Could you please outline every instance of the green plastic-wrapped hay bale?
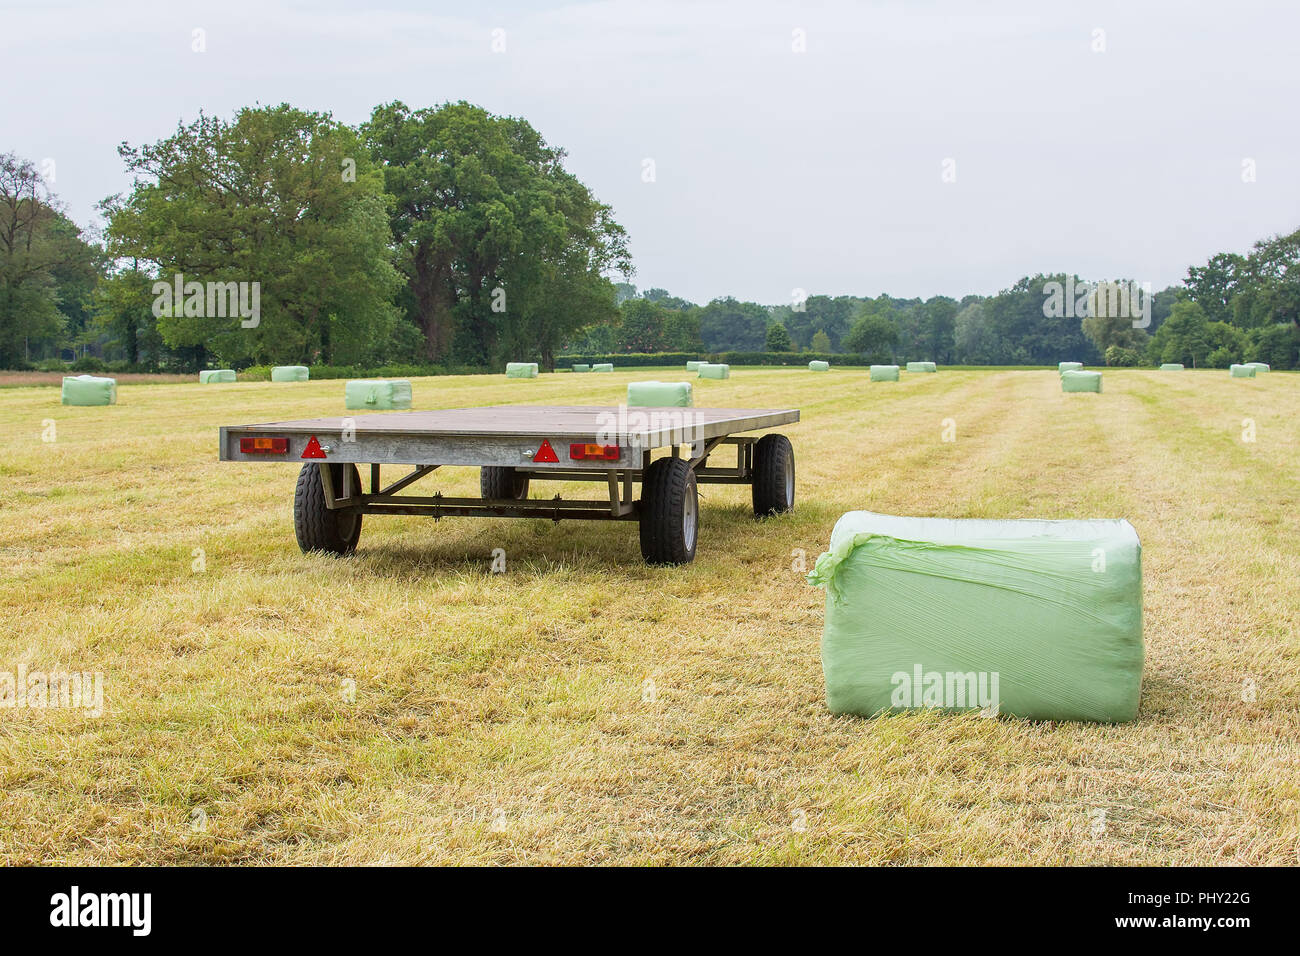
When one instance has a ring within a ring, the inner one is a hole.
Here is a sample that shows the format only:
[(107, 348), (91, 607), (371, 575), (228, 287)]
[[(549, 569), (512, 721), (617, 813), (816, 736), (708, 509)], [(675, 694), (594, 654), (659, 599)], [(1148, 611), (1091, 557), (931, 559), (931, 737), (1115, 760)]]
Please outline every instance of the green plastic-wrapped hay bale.
[(572, 364), (572, 371), (575, 373), (587, 373), (591, 371), (591, 366), (588, 364)]
[(524, 363), (512, 362), (506, 364), (506, 376), (509, 378), (529, 379), (538, 377), (538, 363)]
[(217, 369), (213, 370), (201, 370), (199, 374), (199, 384), (232, 383), (236, 381), (236, 374), (234, 370), (228, 369)]
[(1076, 371), (1084, 369), (1083, 363), (1077, 362), (1058, 362), (1058, 373), (1064, 374), (1062, 373), (1069, 371)]
[(729, 379), (729, 364), (705, 363), (701, 363), (698, 368), (698, 377), (702, 379)]
[(813, 360), (808, 363), (809, 370), (816, 371), (829, 371), (830, 369), (829, 361), (819, 360)]
[(834, 713), (868, 716), (911, 709), (980, 710), (1033, 719), (1120, 722), (1132, 720), (1138, 712), (1143, 664), (1141, 550), (1136, 530), (1125, 520), (1010, 520), (915, 518), (850, 511), (836, 522), (828, 551), (819, 558), (808, 580), (827, 589), (822, 655), (828, 708)]
[(103, 406), (115, 404), (117, 395), (116, 382), (113, 378), (88, 375), (66, 376), (62, 379), (61, 400), (63, 405), (78, 406)]
[(1244, 364), (1248, 367), (1254, 368), (1257, 373), (1266, 373), (1272, 371), (1268, 364), (1260, 362), (1249, 362)]
[(1185, 370), (1185, 366), (1180, 363), (1162, 363), (1158, 369), (1162, 371), (1180, 371)]
[(345, 384), (345, 407), (349, 409), (372, 409), (377, 410), (410, 409), (412, 405), (412, 387), (408, 380), (351, 380)]
[(627, 405), (646, 407), (693, 407), (692, 385), (688, 382), (672, 382), (644, 381), (629, 383), (627, 393)]
[(279, 366), (271, 368), (271, 382), (305, 382), (309, 380), (309, 369), (305, 366)]
[(935, 363), (931, 361), (906, 362), (906, 371), (910, 373), (933, 373), (937, 372), (937, 367)]
[(896, 382), (900, 380), (900, 370), (898, 365), (870, 365), (870, 382)]
[(707, 363), (697, 360), (689, 360), (685, 363), (687, 371), (698, 372), (701, 365)]
[(1062, 392), (1067, 393), (1092, 392), (1097, 393), (1102, 393), (1102, 376), (1100, 372), (1085, 370), (1066, 370), (1060, 374)]
[(1236, 364), (1230, 365), (1230, 375), (1234, 378), (1256, 378), (1256, 369), (1248, 365)]
[(592, 366), (592, 373), (614, 372), (614, 367), (612, 363), (597, 363)]

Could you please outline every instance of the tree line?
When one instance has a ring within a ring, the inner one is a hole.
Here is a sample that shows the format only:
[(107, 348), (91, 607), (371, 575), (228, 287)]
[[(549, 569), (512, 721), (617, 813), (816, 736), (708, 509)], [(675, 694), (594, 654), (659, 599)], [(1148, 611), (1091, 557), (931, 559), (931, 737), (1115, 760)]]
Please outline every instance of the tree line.
[(1076, 275), (1030, 275), (993, 296), (915, 298), (809, 295), (777, 306), (723, 297), (698, 305), (658, 288), (636, 289), (627, 236), (610, 208), (564, 168), (564, 153), (521, 118), (497, 116), (463, 101), (420, 110), (395, 102), (379, 106), (357, 127), (286, 105), (240, 109), (230, 120), (202, 115), (155, 143), (118, 148), (133, 188), (99, 203), (102, 231), (77, 226), (32, 162), (0, 154), (0, 368), (62, 367), (65, 359), (152, 371), (288, 363), (360, 366), (485, 367), (510, 359), (552, 364), (558, 354), (761, 352), (853, 353), (877, 361), (933, 360), (942, 364), (1041, 365), (1067, 359), (1124, 366), (1175, 361), (1196, 367), (1262, 360), (1277, 368), (1300, 368), (1300, 231), (1259, 241), (1248, 254), (1221, 253), (1190, 269), (1182, 285), (1135, 295), (1133, 315), (1093, 307), (1102, 295)]

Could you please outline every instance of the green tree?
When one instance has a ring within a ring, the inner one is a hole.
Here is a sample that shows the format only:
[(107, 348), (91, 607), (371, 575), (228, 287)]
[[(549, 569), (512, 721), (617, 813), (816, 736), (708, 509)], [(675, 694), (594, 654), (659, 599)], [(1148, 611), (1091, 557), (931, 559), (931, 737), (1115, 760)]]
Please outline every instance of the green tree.
[(869, 362), (880, 363), (891, 361), (893, 355), (893, 349), (898, 340), (898, 329), (894, 321), (886, 312), (872, 310), (869, 306), (865, 308), (853, 325), (843, 343), (844, 348), (849, 352), (863, 354)]
[(765, 350), (771, 352), (785, 352), (796, 351), (786, 327), (778, 322), (773, 322), (767, 329), (765, 341)]
[(125, 201), (109, 204), (108, 246), (114, 258), (148, 264), (163, 283), (183, 274), (185, 282), (257, 284), (261, 314), (255, 327), (239, 314), (223, 317), (189, 314), (175, 302), (173, 311), (159, 316), (158, 327), (169, 347), (193, 346), (224, 363), (282, 361), (355, 363), (369, 360), (376, 345), (387, 340), (395, 313), (390, 300), (400, 280), (392, 267), (382, 174), (368, 158), (353, 131), (323, 114), (281, 106), (239, 110), (231, 123), (203, 115), (160, 142), (137, 148), (124, 144), (119, 151), (137, 184)]
[(824, 330), (818, 330), (812, 337), (810, 346), (810, 350), (815, 353), (822, 354), (826, 354), (832, 352), (831, 343), (829, 337)]
[(1169, 363), (1180, 363), (1194, 367), (1205, 367), (1207, 357), (1214, 347), (1211, 343), (1209, 325), (1203, 308), (1196, 302), (1189, 300), (1175, 303), (1169, 316), (1151, 339), (1147, 349), (1148, 359), (1152, 364)]
[(622, 319), (618, 341), (618, 350), (624, 352), (651, 353), (669, 350), (669, 336), (666, 323), (669, 311), (646, 298), (636, 298), (625, 301), (621, 309)]

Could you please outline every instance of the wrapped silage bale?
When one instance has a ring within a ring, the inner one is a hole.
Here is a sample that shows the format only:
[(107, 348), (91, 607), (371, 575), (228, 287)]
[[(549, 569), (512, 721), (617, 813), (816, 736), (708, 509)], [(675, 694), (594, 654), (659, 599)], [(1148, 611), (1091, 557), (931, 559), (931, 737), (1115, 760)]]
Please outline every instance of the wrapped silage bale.
[(575, 373), (587, 373), (591, 371), (591, 366), (588, 364), (572, 364), (572, 371)]
[(890, 381), (896, 382), (900, 380), (900, 370), (898, 365), (870, 365), (870, 381), (874, 382), (881, 381), (881, 382)]
[(937, 372), (937, 367), (935, 363), (930, 361), (919, 361), (915, 362), (908, 362), (906, 365), (906, 371), (910, 373), (933, 373)]
[(402, 409), (410, 409), (412, 405), (412, 387), (408, 380), (351, 380), (345, 384), (345, 407), (349, 409), (374, 409), (379, 410)]
[(592, 366), (592, 373), (612, 372), (614, 371), (614, 367), (612, 363), (597, 363)]
[(899, 517), (851, 511), (837, 521), (828, 552), (819, 557), (808, 581), (827, 589), (822, 651), (828, 708), (834, 713), (870, 716), (883, 712), (932, 707), (956, 711), (972, 709), (1034, 719), (1121, 722), (1133, 719), (1138, 711), (1143, 664), (1141, 550), (1136, 530), (1125, 520), (1002, 520)]
[(1058, 362), (1058, 373), (1063, 373), (1067, 371), (1077, 371), (1083, 369), (1083, 363), (1077, 362)]
[(278, 366), (272, 368), (271, 377), (271, 382), (304, 382), (309, 380), (309, 369), (305, 366)]
[(1236, 364), (1230, 365), (1230, 376), (1236, 378), (1256, 378), (1256, 369), (1248, 365)]
[(829, 371), (830, 366), (828, 361), (820, 360), (811, 360), (808, 365), (809, 370), (816, 371)]
[(1100, 372), (1085, 370), (1066, 370), (1060, 374), (1062, 392), (1068, 393), (1089, 392), (1102, 393), (1102, 376)]
[(228, 369), (217, 369), (213, 370), (201, 370), (199, 374), (199, 384), (232, 383), (236, 381), (236, 374), (234, 370)]
[(534, 378), (538, 377), (538, 363), (522, 363), (512, 362), (506, 364), (506, 376), (509, 378)]
[(689, 360), (685, 363), (687, 371), (699, 372), (697, 371), (701, 365), (706, 363), (696, 360)]
[(1162, 363), (1158, 369), (1162, 371), (1180, 371), (1185, 370), (1184, 364), (1179, 363)]
[(698, 368), (698, 377), (704, 379), (729, 379), (729, 364), (707, 363), (701, 363)]
[(627, 405), (646, 407), (693, 407), (692, 385), (688, 382), (671, 382), (645, 381), (629, 383), (627, 393)]
[(1272, 370), (1268, 364), (1260, 362), (1250, 362), (1244, 364), (1255, 369), (1257, 373), (1266, 373)]
[(62, 379), (61, 400), (63, 405), (78, 406), (102, 406), (116, 404), (116, 380), (109, 377), (101, 377), (84, 374), (76, 376), (66, 376)]

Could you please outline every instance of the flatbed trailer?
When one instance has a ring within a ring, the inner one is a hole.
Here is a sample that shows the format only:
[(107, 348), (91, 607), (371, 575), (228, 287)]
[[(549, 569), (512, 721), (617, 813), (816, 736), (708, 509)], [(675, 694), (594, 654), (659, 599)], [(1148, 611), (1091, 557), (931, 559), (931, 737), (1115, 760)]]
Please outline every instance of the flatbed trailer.
[[(653, 564), (683, 564), (694, 559), (698, 534), (698, 483), (751, 484), (756, 518), (789, 512), (794, 506), (795, 475), (793, 449), (784, 434), (747, 435), (800, 420), (798, 409), (753, 409), (511, 405), (320, 418), (220, 427), (221, 461), (266, 462), (303, 461), (294, 496), (295, 535), (302, 550), (346, 554), (356, 550), (363, 515), (415, 515), (639, 521), (642, 556)], [(401, 494), (439, 468), (473, 466), (480, 470), (480, 497)], [(538, 481), (586, 481), (604, 484), (608, 496), (602, 499), (529, 498), (529, 489)], [(382, 466), (408, 466), (411, 470), (385, 485)], [(709, 463), (723, 445), (734, 447), (735, 463)], [(369, 465), (368, 491), (357, 467)], [(659, 448), (670, 452), (655, 459)]]

